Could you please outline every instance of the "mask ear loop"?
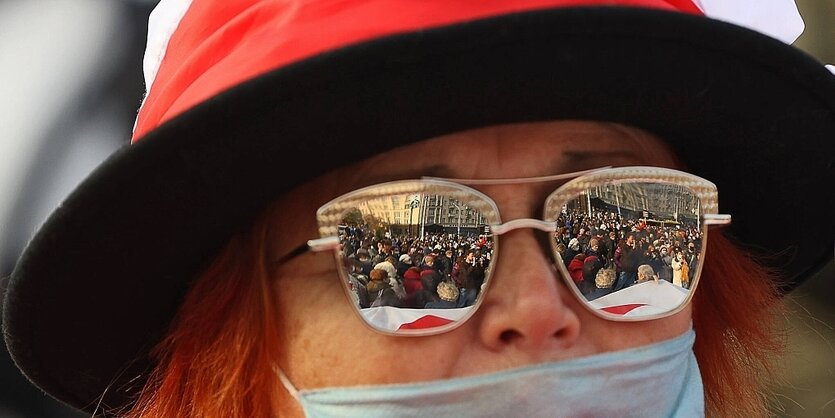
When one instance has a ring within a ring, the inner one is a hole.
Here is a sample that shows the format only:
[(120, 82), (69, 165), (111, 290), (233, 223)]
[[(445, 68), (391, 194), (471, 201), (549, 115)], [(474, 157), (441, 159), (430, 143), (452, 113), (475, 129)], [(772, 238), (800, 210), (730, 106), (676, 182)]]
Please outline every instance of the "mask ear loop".
[(284, 387), (293, 398), (297, 400), (297, 402), (301, 403), (301, 400), (298, 391), (280, 367), (273, 362), (272, 367), (273, 371), (276, 373), (280, 381)]

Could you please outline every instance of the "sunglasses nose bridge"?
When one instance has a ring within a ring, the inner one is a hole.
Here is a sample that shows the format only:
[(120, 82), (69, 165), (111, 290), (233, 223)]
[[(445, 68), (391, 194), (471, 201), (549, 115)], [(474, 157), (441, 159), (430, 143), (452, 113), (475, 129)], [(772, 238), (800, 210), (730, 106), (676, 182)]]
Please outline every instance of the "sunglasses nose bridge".
[(552, 222), (531, 218), (520, 218), (518, 219), (514, 219), (501, 224), (490, 226), (491, 230), (494, 235), (499, 235), (518, 229), (530, 228), (548, 232), (555, 232), (557, 229), (557, 221), (550, 221)]
[(540, 219), (530, 218), (520, 218), (496, 225), (491, 225), (491, 230), (494, 236), (500, 235), (518, 229), (534, 229), (550, 233), (546, 236), (538, 234), (534, 234), (541, 247), (551, 260), (552, 264), (556, 262), (553, 254), (550, 250), (550, 244), (549, 240), (550, 234), (557, 231), (558, 225), (556, 221), (545, 221)]

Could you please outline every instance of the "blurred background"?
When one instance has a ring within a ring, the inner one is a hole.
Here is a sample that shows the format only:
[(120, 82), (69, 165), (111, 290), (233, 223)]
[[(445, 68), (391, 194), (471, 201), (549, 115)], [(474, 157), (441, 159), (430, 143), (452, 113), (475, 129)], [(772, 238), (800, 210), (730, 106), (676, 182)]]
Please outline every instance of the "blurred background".
[[(142, 56), (145, 45), (148, 16), (157, 0), (0, 0), (0, 111), (0, 277), (7, 277), (26, 243), (49, 213), (75, 185), (114, 150), (128, 143), (135, 115), (143, 95)], [(772, 389), (771, 397), (776, 415), (788, 417), (835, 417), (835, 265), (831, 263), (788, 297), (791, 312), (787, 317), (790, 354), (779, 367), (780, 383)], [(58, 417), (74, 418), (86, 416), (68, 408), (31, 386), (16, 368), (3, 347), (0, 351), (0, 418)], [(795, 45), (826, 63), (835, 64), (835, 0), (797, 0), (807, 28)]]

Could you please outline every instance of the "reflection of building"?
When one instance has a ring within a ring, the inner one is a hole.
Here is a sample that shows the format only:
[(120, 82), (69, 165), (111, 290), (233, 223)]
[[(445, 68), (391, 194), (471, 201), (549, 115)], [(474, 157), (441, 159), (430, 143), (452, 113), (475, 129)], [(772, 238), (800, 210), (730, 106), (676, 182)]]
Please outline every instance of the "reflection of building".
[(362, 202), (357, 208), (365, 216), (369, 214), (396, 229), (401, 225), (423, 225), (419, 232), (415, 229), (414, 233), (437, 232), (443, 231), (453, 233), (471, 234), (479, 231), (483, 231), (486, 221), (481, 213), (455, 200), (445, 196), (416, 194), (404, 194), (375, 199)]
[(422, 209), (420, 203), (421, 200), (419, 195), (396, 195), (389, 198), (383, 198), (366, 201), (360, 204), (358, 208), (364, 215), (371, 214), (378, 219), (390, 225), (413, 224), (417, 223), (420, 218)]
[(463, 204), (457, 201), (444, 196), (430, 195), (426, 197), (424, 204), (424, 212), (425, 216), (422, 220), (424, 225), (435, 225), (448, 232), (456, 232), (459, 230), (469, 232), (474, 232), (481, 227), (482, 231), (486, 221), (482, 214)]
[(656, 219), (681, 220), (685, 218), (692, 220), (699, 217), (699, 198), (688, 189), (677, 185), (650, 183), (631, 183), (629, 184), (617, 184), (595, 187), (587, 190), (576, 199), (568, 203), (566, 207), (589, 213), (593, 211), (607, 211), (628, 218), (652, 218)]

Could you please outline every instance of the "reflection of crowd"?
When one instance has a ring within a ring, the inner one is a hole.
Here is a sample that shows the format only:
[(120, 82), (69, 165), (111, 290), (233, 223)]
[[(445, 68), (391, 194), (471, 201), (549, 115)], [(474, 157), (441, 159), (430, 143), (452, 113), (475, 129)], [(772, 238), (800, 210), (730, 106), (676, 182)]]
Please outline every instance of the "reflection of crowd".
[[(350, 286), (359, 307), (392, 306), (411, 308), (445, 308), (471, 306), (481, 290), (492, 255), (492, 241), (483, 236), (467, 236), (443, 233), (428, 233), (421, 237), (407, 235), (378, 237), (365, 228), (345, 227), (340, 234)], [(626, 219), (614, 213), (599, 210), (589, 214), (573, 210), (562, 214), (557, 221), (558, 228), (554, 235), (559, 253), (571, 278), (583, 294), (590, 300), (647, 280), (663, 280), (687, 289), (697, 266), (701, 237), (699, 229), (694, 225), (672, 224), (656, 225), (641, 219)]]
[(492, 242), (487, 240), (486, 236), (460, 236), (456, 234), (436, 233), (425, 234), (422, 238), (409, 235), (378, 237), (367, 229), (355, 227), (346, 227), (339, 233), (350, 287), (356, 302), (362, 308), (382, 306), (392, 306), (408, 308), (450, 308), (470, 306), (474, 303), (481, 290), (492, 255)]
[(642, 219), (626, 219), (613, 212), (595, 211), (590, 215), (585, 212), (569, 210), (558, 218), (558, 229), (554, 234), (563, 262), (571, 277), (582, 293), (590, 300), (647, 280), (665, 280), (677, 286), (688, 288), (697, 267), (702, 235), (696, 226), (672, 223), (658, 224)]

